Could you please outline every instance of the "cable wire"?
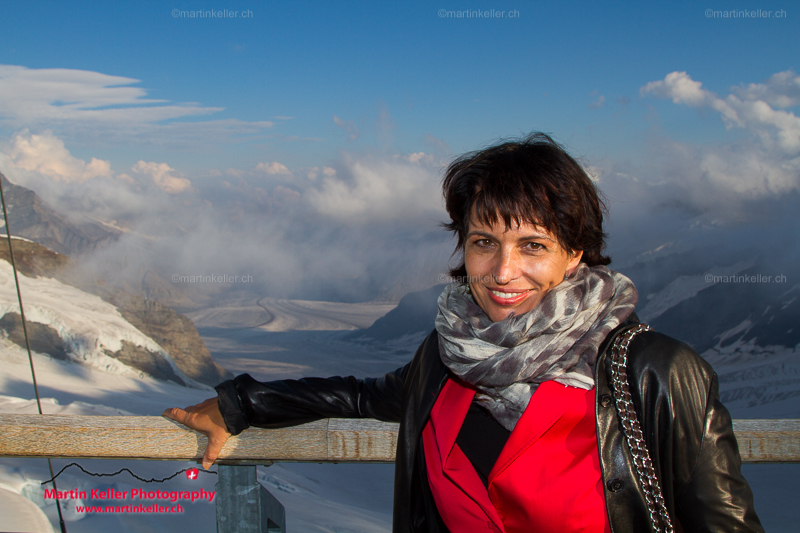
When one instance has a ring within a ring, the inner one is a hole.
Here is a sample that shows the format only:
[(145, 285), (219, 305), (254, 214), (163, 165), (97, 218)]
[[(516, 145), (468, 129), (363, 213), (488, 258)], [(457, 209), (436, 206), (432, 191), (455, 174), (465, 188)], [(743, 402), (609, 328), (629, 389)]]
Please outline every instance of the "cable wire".
[[(31, 371), (38, 412), (41, 416), (43, 414), (41, 404), (30, 345), (27, 331), (26, 322), (17, 272), (13, 251), (9, 220), (8, 220), (6, 204), (2, 184), (2, 179), (0, 179), (0, 203), (2, 203), (2, 207), (8, 243), (9, 256), (15, 283), (20, 311), (20, 315)], [(56, 502), (60, 526), (62, 533), (67, 533), (59, 500), (56, 496)], [(49, 468), (54, 489), (58, 495), (51, 458), (47, 458)]]

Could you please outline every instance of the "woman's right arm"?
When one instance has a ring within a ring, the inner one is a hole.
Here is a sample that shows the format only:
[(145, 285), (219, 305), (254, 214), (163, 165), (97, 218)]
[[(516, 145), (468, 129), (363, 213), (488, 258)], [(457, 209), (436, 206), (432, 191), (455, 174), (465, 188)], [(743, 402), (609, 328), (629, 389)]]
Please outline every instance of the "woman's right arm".
[(272, 428), (292, 426), (324, 418), (373, 418), (397, 423), (400, 419), (403, 387), (409, 364), (379, 378), (358, 379), (353, 377), (309, 378), (266, 382), (258, 382), (246, 373), (217, 386), (218, 397), (184, 409), (175, 408), (167, 409), (163, 415), (207, 435), (209, 443), (203, 457), (203, 467), (208, 468), (215, 461), (229, 437), (240, 433), (249, 426)]
[(221, 411), (231, 433), (237, 434), (247, 427), (254, 426), (269, 428), (286, 427), (325, 418), (374, 418), (386, 421), (399, 421), (404, 380), (408, 369), (408, 364), (379, 378), (358, 379), (354, 377), (308, 378), (265, 382), (258, 382), (246, 373), (217, 386)]

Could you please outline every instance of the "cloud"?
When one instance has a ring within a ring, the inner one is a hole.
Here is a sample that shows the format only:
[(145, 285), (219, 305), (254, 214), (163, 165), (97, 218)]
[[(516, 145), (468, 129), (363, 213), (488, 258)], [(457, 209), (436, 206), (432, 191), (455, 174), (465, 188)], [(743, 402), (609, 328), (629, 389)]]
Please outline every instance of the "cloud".
[(672, 72), (662, 80), (650, 82), (640, 89), (642, 94), (671, 99), (674, 103), (699, 108), (709, 108), (717, 111), (728, 129), (741, 128), (752, 134), (749, 140), (726, 145), (706, 146), (692, 146), (671, 142), (658, 143), (658, 147), (665, 155), (664, 169), (672, 182), (683, 185), (685, 196), (703, 209), (720, 204), (720, 198), (726, 198), (733, 209), (743, 201), (779, 195), (795, 190), (800, 190), (800, 118), (790, 111), (775, 108), (770, 104), (785, 106), (798, 103), (798, 77), (788, 71), (775, 74), (764, 83), (733, 88), (731, 94), (721, 97), (703, 88), (701, 83), (692, 79), (686, 72)]
[(743, 85), (734, 89), (734, 92), (743, 100), (760, 100), (765, 102), (771, 106), (777, 108), (787, 108), (797, 106), (800, 102), (800, 76), (789, 70), (782, 72), (776, 73), (763, 83)]
[(782, 194), (794, 190), (800, 189), (798, 178), (800, 174), (800, 159), (783, 161), (773, 159), (766, 153), (757, 149), (738, 149), (734, 147), (720, 147), (700, 154), (698, 164), (700, 172), (712, 184), (730, 189), (733, 193), (744, 196), (757, 197)]
[(437, 169), (410, 162), (406, 157), (388, 160), (384, 158), (369, 157), (361, 159), (347, 158), (344, 164), (345, 175), (341, 177), (337, 174), (326, 175), (318, 185), (308, 189), (305, 196), (310, 204), (321, 214), (338, 218), (372, 219), (380, 221), (429, 215), (435, 212), (441, 212), (440, 189)]
[(274, 196), (282, 200), (300, 200), (301, 196), (299, 192), (289, 188), (278, 185), (272, 192)]
[[(41, 181), (41, 177), (66, 184), (79, 184), (95, 178), (115, 178), (109, 162), (92, 157), (88, 163), (73, 156), (65, 146), (64, 142), (48, 130), (40, 134), (31, 134), (26, 129), (13, 135), (0, 161), (11, 171), (22, 172), (34, 181)], [(147, 162), (140, 160), (130, 169), (133, 173), (147, 176), (157, 188), (172, 194), (182, 192), (190, 188), (191, 182), (166, 163)], [(123, 173), (115, 177), (119, 182), (132, 185), (137, 182), (132, 176)]]
[(152, 211), (165, 208), (163, 195), (153, 183), (150, 175), (146, 181), (136, 172), (116, 174), (112, 171), (109, 162), (92, 157), (88, 162), (72, 155), (62, 140), (49, 131), (36, 135), (24, 130), (13, 135), (8, 142), (0, 143), (0, 169), (12, 182), (34, 190), (45, 202), (76, 222), (101, 219), (108, 220), (135, 219), (148, 216)]
[[(437, 277), (445, 269), (452, 249), (448, 234), (437, 227), (445, 215), (441, 205), (438, 169), (421, 162), (411, 163), (405, 158), (374, 154), (344, 154), (334, 163), (303, 170), (318, 174), (314, 182), (298, 171), (290, 186), (246, 169), (242, 178), (195, 180), (179, 202), (155, 190), (139, 189), (135, 197), (142, 199), (139, 216), (126, 226), (133, 228), (116, 246), (98, 254), (93, 262), (104, 279), (126, 278), (128, 284), (136, 283), (144, 271), (211, 273), (252, 276), (253, 284), (235, 289), (271, 296), (356, 301), (388, 296), (398, 297), (408, 290), (420, 290), (436, 283)], [(136, 170), (171, 174), (169, 166), (142, 162), (136, 164)], [(213, 296), (216, 287), (188, 287)], [(146, 175), (141, 172), (129, 172), (135, 179)]]
[(599, 95), (593, 102), (589, 104), (589, 107), (593, 109), (598, 109), (604, 106), (605, 104), (605, 96), (603, 95)]
[(719, 112), (727, 128), (739, 127), (747, 129), (757, 135), (766, 148), (778, 148), (791, 155), (800, 152), (800, 118), (790, 112), (774, 109), (763, 97), (774, 103), (778, 102), (785, 106), (797, 102), (798, 77), (789, 72), (779, 73), (773, 76), (764, 84), (752, 84), (746, 88), (734, 89), (739, 95), (731, 94), (724, 98), (702, 88), (702, 84), (691, 79), (686, 72), (675, 72), (669, 74), (662, 80), (650, 82), (640, 89), (643, 95), (650, 94), (663, 98), (671, 98), (674, 103), (688, 105), (694, 107), (709, 107)]
[(221, 141), (238, 142), (242, 136), (258, 134), (274, 125), (269, 121), (247, 122), (234, 119), (181, 122), (180, 119), (200, 117), (223, 111), (222, 107), (209, 107), (194, 103), (174, 103), (163, 100), (148, 99), (146, 89), (130, 86), (140, 82), (136, 79), (76, 69), (32, 69), (22, 66), (0, 65), (0, 123), (15, 128), (48, 129), (62, 136), (67, 133), (85, 140), (112, 142), (134, 142), (156, 146), (195, 145), (199, 141), (217, 144)]
[(266, 163), (261, 162), (257, 164), (255, 170), (258, 172), (263, 172), (267, 174), (274, 175), (278, 174), (283, 175), (287, 175), (291, 176), (292, 174), (285, 165), (278, 162)]
[[(308, 170), (306, 175), (310, 180), (314, 180), (318, 177), (320, 172), (320, 168), (315, 166)], [(322, 174), (326, 176), (331, 177), (335, 176), (337, 172), (334, 168), (326, 166), (321, 169)]]
[(345, 121), (334, 114), (333, 120), (336, 125), (344, 130), (347, 134), (348, 138), (351, 142), (356, 140), (361, 135), (358, 128), (353, 120)]
[(36, 172), (54, 180), (64, 182), (83, 182), (90, 179), (100, 177), (108, 177), (112, 175), (110, 163), (93, 157), (88, 163), (72, 156), (66, 148), (63, 141), (52, 134), (49, 130), (39, 135), (23, 130), (12, 137), (9, 147), (6, 152), (8, 164), (12, 168), (19, 169), (30, 172)]
[(650, 93), (661, 98), (672, 98), (674, 104), (682, 103), (695, 106), (699, 106), (707, 102), (711, 96), (708, 92), (702, 89), (702, 83), (693, 80), (684, 72), (675, 71), (667, 75), (664, 80), (650, 82), (643, 87), (640, 91), (643, 95)]
[(444, 163), (444, 162), (435, 158), (433, 154), (429, 154), (424, 152), (414, 152), (416, 153), (404, 154), (397, 154), (393, 157), (402, 159), (407, 161), (413, 164), (422, 164), (430, 166), (436, 165), (438, 163), (441, 167)]
[[(438, 275), (446, 269), (452, 246), (447, 233), (437, 228), (445, 216), (440, 199), (439, 170), (423, 153), (399, 155), (344, 153), (337, 160), (296, 171), (290, 186), (279, 178), (285, 174), (269, 175), (255, 167), (216, 171), (213, 179), (189, 178), (167, 163), (143, 158), (119, 174), (109, 171), (107, 177), (68, 182), (44, 175), (38, 170), (17, 169), (9, 164), (12, 142), (0, 149), (0, 167), (12, 181), (35, 190), (47, 204), (78, 222), (90, 220), (125, 228), (118, 242), (105, 244), (75, 262), (82, 272), (104, 278), (110, 286), (139, 287), (146, 271), (153, 270), (167, 276), (172, 273), (248, 275), (253, 285), (229, 287), (254, 294), (311, 299), (358, 301), (401, 296), (407, 291), (424, 289), (436, 283)], [(81, 176), (92, 164), (72, 156), (59, 138), (48, 132), (46, 144), (60, 149), (60, 159), (71, 162), (73, 170), (58, 175)], [(184, 287), (197, 303), (207, 302), (225, 288), (208, 285)], [(284, 164), (266, 160), (262, 168), (280, 172)], [(306, 179), (305, 173), (316, 173), (316, 180)], [(22, 138), (30, 142), (31, 135), (23, 131)]]
[(149, 176), (154, 184), (160, 189), (171, 194), (176, 194), (185, 191), (191, 187), (191, 183), (176, 171), (164, 163), (147, 162), (140, 160), (130, 169), (135, 173), (142, 174)]
[(239, 169), (230, 168), (225, 170), (225, 175), (232, 176), (232, 177), (241, 178), (245, 176), (246, 172), (245, 170)]
[(128, 86), (139, 82), (139, 80), (89, 71), (66, 69), (31, 69), (20, 66), (0, 65), (0, 92), (4, 95), (0, 103), (0, 114), (13, 123), (21, 121), (27, 124), (44, 120), (74, 120), (98, 122), (109, 121), (116, 122), (120, 121), (144, 123), (213, 113), (223, 108), (202, 107), (196, 104), (166, 105), (164, 100), (145, 99), (146, 91), (140, 88)]

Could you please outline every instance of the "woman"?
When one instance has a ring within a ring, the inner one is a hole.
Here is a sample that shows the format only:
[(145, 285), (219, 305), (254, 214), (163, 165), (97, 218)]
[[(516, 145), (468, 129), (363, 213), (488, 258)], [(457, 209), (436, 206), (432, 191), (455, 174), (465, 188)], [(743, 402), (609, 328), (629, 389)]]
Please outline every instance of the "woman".
[(605, 267), (602, 205), (594, 186), (582, 168), (547, 135), (537, 134), (466, 155), (449, 165), (443, 185), (450, 230), (456, 232), (463, 263), (450, 273), (457, 279), (441, 294), (435, 327), (409, 364), (378, 379), (317, 378), (259, 383), (246, 374), (217, 386), (218, 397), (185, 409), (169, 409), (164, 414), (210, 436), (202, 465), (209, 467), (229, 436), (250, 426), (283, 427), (327, 417), (368, 417), (400, 423), (395, 474), (394, 532), (531, 531), (763, 531), (753, 509), (752, 493), (740, 471), (741, 463), (728, 412), (719, 402), (716, 376), (710, 366), (686, 345), (638, 325), (633, 311), (638, 295), (630, 279)]

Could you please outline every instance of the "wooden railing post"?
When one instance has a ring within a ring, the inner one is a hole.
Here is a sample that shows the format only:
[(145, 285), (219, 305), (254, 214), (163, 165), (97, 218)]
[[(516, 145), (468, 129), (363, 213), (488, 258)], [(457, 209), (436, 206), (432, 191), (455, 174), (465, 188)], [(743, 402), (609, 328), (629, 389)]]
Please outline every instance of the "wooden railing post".
[(283, 505), (257, 481), (257, 467), (253, 465), (228, 465), (220, 464), (218, 468), (218, 482), (216, 486), (216, 511), (217, 533), (286, 533), (285, 512)]

